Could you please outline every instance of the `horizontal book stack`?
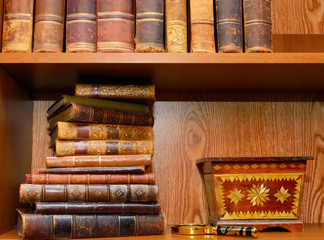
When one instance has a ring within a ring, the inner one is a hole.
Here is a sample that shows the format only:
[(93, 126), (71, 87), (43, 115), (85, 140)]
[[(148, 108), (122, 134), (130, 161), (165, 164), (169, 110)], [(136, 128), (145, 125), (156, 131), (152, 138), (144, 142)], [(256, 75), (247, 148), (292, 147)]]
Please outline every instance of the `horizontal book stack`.
[(259, 52), (264, 53), (272, 52), (271, 5), (271, 0), (136, 0), (4, 0), (3, 42), (2, 52), (57, 52), (80, 53), (84, 52), (119, 53), (162, 53), (166, 52), (175, 53), (184, 53), (188, 52), (197, 53), (240, 53), (244, 52), (251, 53)]
[[(19, 199), (21, 203), (33, 205), (33, 209), (18, 209), (18, 217), (17, 230), (23, 239), (89, 238), (163, 234), (165, 230), (165, 220), (158, 201), (158, 187), (155, 183), (155, 174), (146, 170), (152, 165), (152, 156), (154, 152), (152, 127), (154, 122), (149, 104), (137, 103), (133, 101), (154, 102), (155, 86), (87, 85), (80, 84), (76, 86), (76, 96), (63, 96), (54, 103), (48, 110), (48, 129), (50, 133), (50, 146), (55, 151), (56, 157), (46, 157), (46, 168), (39, 169), (37, 174), (27, 174), (25, 183), (20, 185)], [(119, 101), (115, 99), (122, 100), (128, 99), (128, 102)]]

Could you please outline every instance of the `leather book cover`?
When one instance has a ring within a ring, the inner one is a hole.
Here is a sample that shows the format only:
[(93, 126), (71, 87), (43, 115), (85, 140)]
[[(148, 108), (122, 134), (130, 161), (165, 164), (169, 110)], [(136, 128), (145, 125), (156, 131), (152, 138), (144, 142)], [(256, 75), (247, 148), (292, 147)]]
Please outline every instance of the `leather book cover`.
[(2, 44), (2, 53), (30, 53), (32, 50), (33, 21), (33, 14), (34, 0), (4, 0), (4, 16), (3, 21)]
[(75, 96), (91, 97), (98, 98), (107, 98), (127, 100), (127, 99), (132, 100), (138, 100), (140, 99), (154, 101), (155, 99), (155, 85), (119, 85), (97, 84), (75, 84)]
[(63, 156), (86, 155), (129, 155), (144, 154), (153, 155), (154, 152), (153, 141), (134, 141), (112, 140), (97, 140), (79, 141), (57, 140), (55, 150), (56, 156)]
[(96, 238), (113, 237), (132, 236), (155, 235), (164, 234), (166, 226), (166, 223), (163, 214), (146, 214), (140, 215), (136, 214), (130, 215), (111, 214), (71, 215), (48, 215), (36, 214), (30, 211), (17, 210), (17, 231), (22, 240), (48, 239), (87, 238)]
[(271, 0), (244, 0), (243, 3), (244, 18), (245, 40), (245, 52), (250, 53), (255, 53), (253, 52), (262, 53), (269, 53), (273, 52), (272, 47), (272, 33), (271, 10)]
[(36, 208), (35, 212), (38, 214), (148, 214), (159, 213), (161, 210), (159, 203), (120, 203), (98, 202), (75, 203), (71, 202), (39, 202), (35, 204)]
[(35, 0), (35, 15), (34, 38), (34, 52), (51, 53), (63, 52), (64, 23), (65, 5), (65, 0)]
[(91, 107), (85, 105), (77, 104), (72, 102), (72, 103), (59, 113), (52, 117), (48, 119), (49, 126), (48, 129), (50, 131), (54, 129), (58, 121), (79, 122), (95, 123), (112, 124), (123, 125), (146, 126), (153, 126), (154, 122), (153, 116), (150, 114), (131, 112), (119, 111), (107, 108)]
[(26, 183), (31, 184), (155, 184), (155, 173), (148, 173), (144, 174), (26, 174)]
[(135, 51), (141, 53), (149, 52), (154, 53), (161, 53), (165, 52), (164, 47), (164, 0), (136, 0), (136, 34), (135, 41), (136, 47)]
[(139, 126), (123, 125), (101, 124), (89, 124), (66, 122), (57, 122), (57, 125), (54, 129), (50, 134), (51, 140), (51, 146), (54, 146), (56, 140), (117, 140), (140, 141), (153, 141), (153, 132), (152, 127), (148, 126)]
[(97, 37), (96, 28), (96, 0), (67, 0), (67, 12), (66, 35), (66, 52), (96, 52), (96, 41)]
[(107, 167), (69, 167), (49, 168), (42, 168), (38, 169), (38, 173), (59, 174), (141, 174), (145, 173), (145, 166), (111, 166)]
[(144, 113), (149, 113), (149, 107), (145, 104), (140, 104), (131, 102), (127, 102), (117, 101), (105, 99), (95, 99), (97, 98), (78, 96), (63, 95), (58, 99), (48, 108), (47, 112), (48, 118), (50, 118), (58, 113), (67, 107), (71, 102), (84, 105), (91, 107), (96, 107), (107, 108), (119, 111), (126, 111)]
[(126, 184), (118, 185), (102, 184), (98, 185), (92, 184), (75, 185), (71, 184), (60, 185), (40, 184), (21, 184), (19, 192), (19, 202), (22, 203), (49, 202), (115, 202), (119, 203), (130, 202), (158, 202), (158, 185), (138, 184)]
[(165, 25), (166, 39), (166, 48), (167, 52), (172, 53), (187, 53), (187, 13), (186, 0), (165, 0), (165, 15), (166, 21)]
[(191, 53), (215, 53), (216, 51), (215, 47), (214, 26), (214, 10), (213, 12), (214, 7), (213, 0), (190, 0), (190, 16), (191, 38)]
[(223, 53), (243, 53), (243, 28), (242, 5), (242, 0), (216, 0), (216, 14), (217, 36), (217, 41), (218, 49), (217, 47), (218, 52)]
[(98, 0), (97, 14), (98, 18), (97, 29), (98, 33), (97, 46), (97, 52), (124, 53), (133, 53), (135, 48), (134, 44), (135, 20), (135, 0)]
[(46, 157), (46, 168), (73, 167), (99, 167), (120, 166), (151, 166), (152, 162), (152, 158), (151, 155), (106, 155), (94, 156), (85, 155), (81, 156), (76, 156), (54, 157)]

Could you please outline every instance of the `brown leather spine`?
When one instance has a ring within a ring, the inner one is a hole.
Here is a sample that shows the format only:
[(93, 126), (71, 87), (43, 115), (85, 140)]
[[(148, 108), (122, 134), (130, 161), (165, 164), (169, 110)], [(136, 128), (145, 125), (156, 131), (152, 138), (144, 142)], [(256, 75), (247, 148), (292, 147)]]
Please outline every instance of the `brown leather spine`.
[(67, 11), (66, 44), (66, 52), (96, 52), (96, 0), (67, 0)]
[(75, 96), (102, 98), (126, 99), (148, 99), (155, 100), (155, 85), (118, 85), (96, 84), (75, 84)]
[(136, 35), (135, 39), (136, 47), (135, 51), (143, 53), (148, 52), (152, 52), (159, 53), (164, 52), (164, 24), (164, 0), (136, 0)]
[(187, 15), (186, 0), (165, 0), (166, 10), (166, 25), (165, 23), (166, 31), (166, 48), (167, 52), (172, 53), (187, 53)]
[(109, 167), (74, 167), (68, 168), (70, 167), (54, 168), (42, 168), (38, 169), (38, 173), (62, 174), (132, 174), (141, 174), (145, 173), (145, 166), (111, 166)]
[(159, 203), (114, 203), (102, 202), (98, 203), (94, 202), (80, 203), (53, 202), (37, 202), (36, 205), (36, 213), (39, 214), (148, 214), (159, 213), (161, 210)]
[(190, 0), (190, 15), (191, 37), (191, 53), (215, 53), (216, 51), (215, 47), (214, 28), (214, 19), (213, 8), (214, 10), (213, 0)]
[(89, 238), (131, 236), (153, 235), (164, 234), (166, 226), (163, 214), (123, 215), (108, 214), (88, 215), (46, 215), (27, 213), (18, 210), (18, 222), (23, 222), (18, 227), (17, 231), (22, 239), (26, 240), (45, 239)]
[(26, 183), (33, 184), (155, 184), (155, 173), (148, 173), (144, 174), (26, 174)]
[(242, 0), (216, 0), (216, 14), (217, 34), (218, 52), (223, 53), (243, 53), (243, 29), (242, 6)]
[(5, 53), (16, 53), (14, 52), (30, 53), (32, 50), (33, 19), (33, 10), (34, 0), (4, 0), (4, 11), (2, 43), (2, 52)]
[(34, 52), (54, 52), (63, 52), (63, 44), (64, 24), (65, 0), (35, 0), (35, 18), (34, 41)]
[(158, 189), (157, 185), (126, 184), (120, 185), (111, 185), (105, 184), (97, 185), (93, 184), (87, 185), (75, 185), (71, 184), (61, 185), (53, 185), (45, 184), (41, 185), (31, 184), (20, 184), (19, 199), (20, 203), (49, 202), (116, 202), (120, 203), (127, 202), (156, 202), (158, 199)]
[(134, 42), (135, 20), (135, 0), (98, 0), (98, 14), (97, 12), (98, 20), (98, 29), (97, 51), (100, 52), (129, 53), (134, 53)]
[(56, 147), (55, 151), (57, 156), (62, 156), (85, 155), (127, 155), (146, 154), (153, 155), (154, 151), (153, 145), (153, 141), (135, 141), (101, 140), (76, 141), (70, 141), (56, 140)]
[(250, 53), (258, 52), (259, 53), (269, 53), (273, 52), (272, 47), (272, 33), (271, 10), (271, 0), (244, 0), (243, 4), (244, 16), (245, 40), (245, 52)]
[(118, 155), (90, 156), (86, 155), (84, 156), (77, 156), (55, 157), (46, 157), (46, 167), (50, 168), (59, 167), (98, 167), (119, 166), (150, 166), (152, 163), (152, 157), (149, 155)]
[(83, 140), (81, 139), (88, 140), (134, 140), (138, 141), (143, 140), (153, 140), (153, 134), (152, 127), (144, 126), (117, 125), (99, 124), (83, 124), (67, 122), (58, 122), (57, 126), (58, 130), (58, 139)]

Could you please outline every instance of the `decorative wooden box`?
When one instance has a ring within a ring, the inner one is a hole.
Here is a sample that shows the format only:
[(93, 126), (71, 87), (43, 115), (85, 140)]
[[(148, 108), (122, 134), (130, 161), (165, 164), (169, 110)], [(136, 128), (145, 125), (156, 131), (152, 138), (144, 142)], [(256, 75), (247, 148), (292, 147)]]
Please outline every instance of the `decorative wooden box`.
[(300, 201), (303, 190), (303, 182), (306, 165), (307, 160), (313, 160), (313, 157), (260, 157), (258, 158), (206, 158), (198, 160), (197, 164), (202, 170), (204, 177), (209, 209), (209, 222), (216, 225), (232, 225), (255, 226), (260, 230), (271, 227), (281, 227), (293, 232), (303, 231), (303, 224), (300, 218)]

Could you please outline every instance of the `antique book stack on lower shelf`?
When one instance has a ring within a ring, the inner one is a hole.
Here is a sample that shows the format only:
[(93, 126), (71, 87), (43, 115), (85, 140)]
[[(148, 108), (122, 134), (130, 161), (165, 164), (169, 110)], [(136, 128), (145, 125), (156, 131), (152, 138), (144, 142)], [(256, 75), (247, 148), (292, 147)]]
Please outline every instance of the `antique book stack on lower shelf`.
[[(48, 118), (51, 141), (49, 146), (54, 149), (56, 157), (46, 157), (46, 168), (39, 169), (37, 174), (27, 174), (26, 183), (20, 185), (19, 199), (22, 204), (32, 204), (33, 209), (18, 209), (17, 231), (23, 239), (89, 238), (163, 234), (165, 230), (165, 221), (158, 200), (158, 187), (155, 183), (155, 174), (147, 170), (151, 165), (153, 152), (153, 134), (152, 130), (153, 120), (150, 107), (146, 104), (103, 99), (98, 98), (133, 99), (150, 102), (154, 101), (154, 86), (122, 86), (100, 85), (76, 85), (76, 96), (63, 96), (48, 109)], [(151, 97), (140, 97), (144, 94)]]

